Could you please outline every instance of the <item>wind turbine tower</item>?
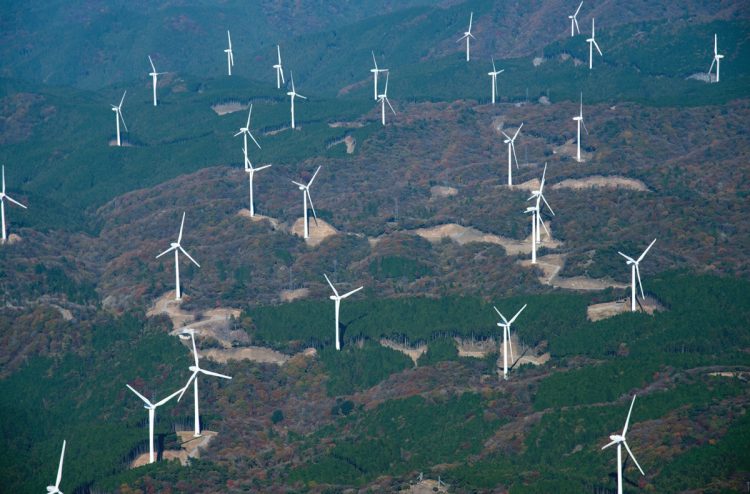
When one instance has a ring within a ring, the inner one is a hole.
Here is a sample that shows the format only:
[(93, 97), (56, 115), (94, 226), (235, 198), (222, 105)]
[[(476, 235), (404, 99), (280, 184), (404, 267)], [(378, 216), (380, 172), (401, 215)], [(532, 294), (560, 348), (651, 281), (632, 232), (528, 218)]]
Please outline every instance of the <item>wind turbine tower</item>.
[(294, 110), (295, 106), (294, 103), (296, 96), (303, 99), (307, 99), (306, 97), (298, 93), (296, 93), (293, 76), (293, 73), (290, 72), (291, 85), (292, 87), (291, 91), (286, 94), (290, 96), (291, 106), (291, 128), (295, 130), (295, 114)]
[(303, 191), (303, 204), (304, 238), (309, 239), (308, 208), (308, 204), (312, 210), (317, 226), (317, 215), (312, 202), (309, 190), (321, 167), (319, 166), (316, 170), (311, 179), (306, 185), (295, 181), (291, 182), (298, 186), (299, 190)]
[(493, 306), (495, 310), (502, 320), (503, 321), (496, 324), (503, 329), (503, 371), (504, 379), (508, 380), (508, 354), (510, 351), (511, 361), (511, 366), (515, 361), (513, 354), (510, 331), (511, 325), (526, 307), (528, 305), (526, 304), (508, 321), (497, 308)]
[(341, 346), (340, 343), (340, 339), (339, 330), (340, 332), (339, 322), (340, 304), (341, 300), (346, 298), (359, 291), (363, 289), (362, 285), (356, 289), (342, 295), (340, 295), (325, 273), (324, 276), (325, 278), (332, 290), (333, 290), (334, 294), (329, 297), (335, 302), (335, 344), (336, 350), (340, 350)]
[(112, 105), (112, 111), (115, 112), (117, 142), (117, 146), (121, 146), (120, 122), (121, 120), (125, 131), (127, 132), (128, 130), (122, 115), (122, 107), (127, 90), (125, 91), (118, 106)]
[(503, 131), (500, 132), (506, 137), (504, 143), (508, 145), (508, 186), (512, 188), (512, 160), (515, 159), (517, 169), (518, 167), (518, 163), (515, 148), (514, 142), (523, 126), (523, 121), (512, 138)]
[(194, 335), (194, 330), (188, 327), (178, 336), (182, 339), (190, 339), (192, 343), (192, 347), (194, 359), (194, 364), (189, 367), (192, 373), (184, 388), (182, 388), (178, 397), (178, 403), (192, 381), (194, 385), (194, 437), (199, 437), (201, 434), (199, 410), (198, 375), (201, 374), (217, 377), (231, 381), (232, 377), (203, 369), (199, 364), (199, 356), (197, 352)]
[(618, 485), (617, 490), (618, 494), (623, 494), (622, 471), (622, 446), (624, 446), (633, 461), (642, 475), (646, 476), (629, 447), (626, 441), (626, 436), (631, 415), (636, 396), (634, 395), (624, 427), (621, 434), (614, 434), (609, 436), (611, 442), (602, 447), (602, 450), (614, 445), (617, 445), (617, 479)]
[(493, 69), (490, 73), (489, 71), (487, 75), (491, 76), (492, 86), (492, 104), (494, 105), (496, 101), (497, 85), (497, 75), (504, 72), (504, 69), (497, 71), (494, 61), (494, 58), (492, 58), (492, 65)]
[(2, 188), (0, 191), (0, 215), (2, 219), (2, 243), (5, 244), (7, 240), (6, 231), (5, 208), (5, 202), (6, 200), (12, 203), (25, 209), (27, 209), (27, 207), (9, 196), (6, 192), (6, 186), (4, 168), (4, 164), (2, 167)]
[(627, 260), (627, 264), (631, 266), (631, 312), (636, 312), (636, 278), (640, 289), (642, 299), (645, 299), (645, 295), (643, 289), (639, 271), (639, 264), (657, 240), (655, 238), (644, 251), (638, 259), (636, 260), (618, 251), (619, 254)]
[(181, 245), (181, 243), (185, 218), (185, 213), (184, 211), (177, 241), (172, 243), (171, 244), (170, 248), (156, 256), (157, 259), (162, 256), (174, 250), (175, 266), (175, 277), (176, 283), (175, 296), (175, 300), (181, 300), (180, 278), (179, 271), (179, 252), (181, 252), (198, 267), (200, 266), (188, 253)]
[(473, 12), (471, 12), (469, 25), (468, 29), (461, 38), (458, 39), (458, 43), (465, 39), (466, 41), (466, 62), (470, 61), (470, 39), (476, 39), (471, 32), (473, 20)]
[(153, 62), (149, 54), (148, 58), (153, 71), (148, 74), (152, 77), (153, 95), (153, 106), (157, 106), (157, 79), (159, 75), (167, 74), (164, 72), (157, 72)]

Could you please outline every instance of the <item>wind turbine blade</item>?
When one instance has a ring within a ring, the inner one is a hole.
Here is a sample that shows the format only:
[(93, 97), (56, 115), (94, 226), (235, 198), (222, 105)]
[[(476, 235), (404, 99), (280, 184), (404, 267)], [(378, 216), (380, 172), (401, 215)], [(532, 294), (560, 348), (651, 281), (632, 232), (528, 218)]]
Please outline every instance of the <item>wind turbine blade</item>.
[(197, 267), (201, 267), (200, 266), (187, 252), (182, 246), (179, 246), (180, 251), (186, 256), (187, 256), (189, 260), (193, 262)]
[(625, 438), (629, 425), (629, 421), (631, 417), (632, 411), (636, 397), (638, 395), (634, 395), (629, 410), (623, 430), (622, 435), (623, 438)]
[(385, 96), (385, 100), (391, 110), (394, 115), (396, 115), (396, 113), (388, 98), (386, 97)]
[(645, 299), (645, 295), (643, 289), (639, 271), (639, 267), (638, 262), (635, 262), (635, 267), (638, 283), (642, 297), (642, 299)]
[(290, 72), (290, 77), (292, 89), (292, 93), (296, 93), (293, 76), (293, 72), (291, 70)]
[(308, 188), (308, 190), (311, 186), (316, 177), (318, 173), (321, 168), (321, 166), (319, 166), (316, 170), (314, 174), (309, 182), (307, 186)]
[(296, 185), (300, 187), (306, 187), (306, 186), (298, 182), (292, 180), (291, 182)]
[(512, 152), (516, 165), (517, 169), (519, 169), (519, 167), (517, 157), (516, 155), (514, 142), (512, 139), (510, 143), (511, 145)]
[(543, 175), (540, 184), (540, 188), (539, 190), (541, 196), (543, 189), (545, 183), (546, 175), (547, 164), (546, 162), (543, 171)]
[(176, 249), (176, 247), (171, 247), (168, 249), (156, 256), (157, 259), (162, 256)]
[(589, 133), (585, 124), (585, 122), (582, 118), (581, 120), (581, 123), (587, 135), (589, 134)]
[(554, 216), (555, 214), (553, 210), (545, 198), (541, 193), (540, 196), (544, 203), (547, 207), (552, 215)]
[(711, 65), (708, 72), (709, 74), (711, 73), (716, 61), (716, 59), (715, 57), (712, 61)]
[(645, 476), (645, 474), (629, 447), (626, 441), (624, 440), (623, 439), (623, 443), (630, 456), (641, 473)]
[(307, 97), (302, 95), (298, 93), (295, 93), (295, 96), (300, 98), (303, 99), (308, 99)]
[(179, 231), (177, 243), (179, 244), (181, 241), (183, 233), (184, 222), (185, 220), (186, 212), (183, 212), (180, 229)]
[(279, 70), (281, 78), (282, 83), (286, 84), (285, 83), (285, 82), (283, 70), (280, 66), (279, 69)]
[(527, 306), (527, 304), (525, 304), (516, 314), (508, 323), (509, 325), (513, 323), (516, 319), (523, 311)]
[(307, 199), (312, 210), (313, 211), (314, 219), (316, 226), (318, 225), (317, 219), (317, 215), (313, 204), (309, 190), (307, 190)]
[(583, 4), (583, 0), (579, 5), (577, 9), (573, 15), (574, 17), (575, 18), (578, 14)]
[(153, 406), (153, 404), (144, 396), (128, 384), (125, 385), (144, 402), (149, 406)]
[(152, 60), (150, 56), (150, 54), (148, 57), (154, 73), (156, 73), (157, 72)]
[(246, 124), (246, 128), (249, 129), (252, 110), (253, 105), (251, 104), (249, 107), (248, 117), (247, 120)]
[(580, 34), (580, 30), (579, 26), (577, 22), (577, 20), (574, 16), (573, 20), (575, 27), (577, 33)]
[(2, 169), (2, 192), (5, 193), (6, 189), (5, 179), (4, 166), (3, 164)]
[(498, 307), (493, 306), (494, 309), (501, 318), (506, 326), (508, 323), (507, 319), (503, 316), (503, 314), (496, 308)]
[(468, 31), (470, 32), (472, 27), (473, 21), (473, 12), (471, 12), (470, 18), (470, 22)]
[(503, 131), (500, 132), (505, 136), (508, 141), (511, 141), (511, 138)]
[(338, 292), (325, 273), (324, 276), (329, 285), (332, 289), (334, 293), (337, 297), (339, 296)]
[(515, 362), (515, 357), (514, 359), (513, 349), (510, 331), (510, 325), (509, 325), (504, 329), (507, 331), (507, 335), (508, 345), (510, 356), (511, 365), (512, 367)]
[(198, 357), (196, 345), (195, 340), (194, 330), (190, 330), (192, 331), (190, 333), (192, 346), (195, 365), (197, 367), (199, 367), (199, 357)]
[(66, 446), (66, 440), (64, 440), (61, 452), (59, 463), (58, 471), (56, 479), (55, 487), (59, 487), (61, 480), (63, 468), (64, 458)]
[(524, 124), (523, 121), (522, 123), (519, 127), (515, 133), (513, 137), (513, 140), (515, 140), (515, 139), (519, 133)]
[(492, 61), (493, 73), (497, 73), (497, 71), (494, 60), (494, 57), (492, 57)]
[(26, 206), (7, 195), (5, 195), (5, 199), (6, 199), (12, 203), (13, 203), (25, 209), (28, 209), (27, 206)]
[(627, 260), (633, 263), (635, 263), (635, 260), (630, 257), (619, 251), (618, 250), (618, 254), (625, 258)]
[(129, 132), (123, 116), (121, 109), (118, 109), (117, 113), (124, 127), (125, 132)]
[(603, 450), (611, 446), (616, 444), (617, 442), (618, 441), (614, 440), (602, 447), (602, 451)]
[(186, 390), (187, 390), (193, 379), (195, 379), (198, 373), (198, 371), (194, 371), (193, 373), (188, 380), (186, 384), (182, 389), (178, 397), (178, 402), (180, 401)]
[(277, 43), (277, 49), (278, 65), (281, 66), (281, 58), (280, 51), (280, 47)]
[(233, 377), (214, 372), (203, 369), (200, 369), (200, 372), (207, 375), (218, 377), (225, 379), (231, 380), (232, 378)]
[(376, 60), (376, 58), (374, 54), (374, 51), (371, 51), (372, 56), (374, 65), (374, 67), (377, 71), (378, 70), (378, 66)]
[(259, 149), (262, 149), (259, 143), (258, 142), (250, 132), (248, 130), (248, 134)]
[(603, 54), (598, 44), (594, 39), (593, 42), (593, 43), (597, 50), (601, 57)]
[(359, 291), (363, 289), (363, 286), (360, 287), (345, 294), (341, 296), (342, 299), (346, 298)]
[(270, 165), (266, 165), (259, 167), (254, 168), (254, 169), (256, 172), (270, 167), (273, 165), (268, 164)]
[(127, 91), (128, 90), (125, 90), (122, 97), (120, 102), (118, 106), (118, 108), (121, 108), (125, 98)]
[(228, 42), (228, 46), (231, 51), (232, 46), (231, 41), (230, 31), (228, 30), (227, 29)]
[(158, 402), (154, 405), (155, 408), (160, 406), (166, 403), (176, 396), (181, 393), (182, 389), (179, 389), (167, 397)]
[(244, 133), (241, 129), (240, 131), (234, 134), (234, 137), (238, 136)]
[(387, 96), (388, 85), (389, 81), (389, 76), (390, 72), (388, 71), (386, 74), (386, 82), (384, 90), (384, 96)]
[(549, 237), (551, 237), (551, 234), (547, 228), (543, 220), (542, 221), (540, 217), (540, 223)]
[(656, 241), (656, 238), (655, 238), (644, 251), (641, 255), (637, 260), (637, 262), (639, 262), (644, 258), (648, 251), (649, 251)]

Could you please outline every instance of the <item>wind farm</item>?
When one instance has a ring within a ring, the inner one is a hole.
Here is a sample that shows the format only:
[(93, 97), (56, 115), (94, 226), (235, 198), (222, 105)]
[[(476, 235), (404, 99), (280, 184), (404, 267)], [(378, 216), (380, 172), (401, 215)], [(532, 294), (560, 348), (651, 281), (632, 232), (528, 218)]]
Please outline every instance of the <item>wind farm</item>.
[[(748, 436), (748, 275), (746, 199), (750, 71), (747, 15), (741, 4), (696, 2), (637, 4), (574, 2), (353, 2), (150, 4), (89, 8), (76, 0), (65, 6), (8, 4), (0, 81), (3, 246), (0, 250), (0, 413), (3, 417), (0, 475), (8, 492), (214, 492), (683, 493), (742, 492), (749, 468), (741, 452)], [(101, 108), (109, 103), (116, 127)]]

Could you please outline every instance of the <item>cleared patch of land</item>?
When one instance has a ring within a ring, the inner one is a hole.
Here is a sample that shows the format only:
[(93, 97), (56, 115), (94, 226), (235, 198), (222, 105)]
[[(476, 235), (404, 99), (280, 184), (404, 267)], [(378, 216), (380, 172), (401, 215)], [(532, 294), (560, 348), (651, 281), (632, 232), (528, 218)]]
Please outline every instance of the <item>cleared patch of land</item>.
[(238, 102), (231, 102), (229, 103), (225, 103), (212, 105), (211, 108), (216, 114), (221, 116), (224, 115), (244, 110), (248, 108), (248, 105)]
[[(305, 242), (310, 246), (316, 246), (318, 245), (327, 238), (338, 233), (336, 229), (326, 222), (319, 218), (316, 223), (314, 219), (309, 219), (309, 238), (305, 239)], [(304, 218), (300, 218), (295, 221), (290, 230), (291, 233), (300, 237), (304, 237)]]
[(294, 300), (305, 298), (309, 295), (309, 288), (298, 288), (300, 289), (284, 290), (280, 291), (280, 297), (281, 301), (286, 302), (290, 302)]
[(431, 199), (436, 199), (440, 198), (454, 196), (459, 192), (456, 188), (447, 186), (434, 186), (430, 188)]
[(423, 344), (413, 347), (398, 343), (386, 338), (382, 338), (379, 343), (385, 347), (401, 352), (411, 358), (415, 366), (418, 366), (417, 362), (421, 355), (427, 351), (427, 345)]

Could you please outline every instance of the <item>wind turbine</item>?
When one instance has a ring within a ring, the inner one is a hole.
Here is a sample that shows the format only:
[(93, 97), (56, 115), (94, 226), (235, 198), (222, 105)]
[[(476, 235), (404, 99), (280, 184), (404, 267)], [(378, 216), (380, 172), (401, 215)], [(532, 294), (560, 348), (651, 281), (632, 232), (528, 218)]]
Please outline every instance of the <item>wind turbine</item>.
[(577, 122), (577, 150), (576, 161), (580, 163), (581, 161), (581, 127), (582, 125), (587, 135), (588, 135), (588, 131), (585, 125), (582, 110), (582, 91), (581, 94), (579, 115), (572, 119)]
[(718, 54), (717, 36), (715, 33), (714, 38), (714, 57), (712, 63), (708, 72), (710, 81), (710, 76), (715, 63), (716, 67), (716, 78), (715, 82), (718, 83), (720, 80), (719, 75), (720, 77), (720, 60), (725, 56)]
[(374, 65), (374, 68), (369, 71), (373, 73), (374, 81), (374, 99), (377, 100), (378, 98), (378, 74), (381, 72), (388, 72), (388, 69), (379, 69), (375, 58), (374, 51), (371, 51)]
[(277, 89), (280, 89), (282, 83), (285, 83), (281, 59), (280, 51), (280, 47), (281, 46), (277, 45), (277, 64), (272, 67), (276, 70), (277, 84)]
[(330, 299), (335, 302), (335, 342), (336, 350), (340, 350), (339, 325), (339, 318), (340, 304), (341, 300), (346, 298), (359, 291), (363, 289), (362, 286), (343, 295), (340, 295), (328, 277), (324, 274), (326, 280), (335, 294), (330, 296)]
[(59, 489), (60, 484), (61, 480), (63, 467), (64, 457), (66, 445), (66, 441), (64, 439), (63, 443), (56, 480), (55, 485), (47, 486), (46, 489), (48, 494), (64, 494)]
[(185, 211), (183, 215), (177, 242), (172, 242), (170, 248), (156, 256), (157, 259), (162, 256), (172, 251), (175, 253), (175, 275), (176, 281), (175, 300), (181, 300), (181, 298), (179, 268), (179, 253), (180, 251), (199, 268), (200, 266), (184, 249), (181, 245), (185, 216)]
[(512, 159), (515, 158), (516, 166), (518, 169), (518, 163), (515, 148), (514, 142), (520, 131), (523, 126), (523, 121), (512, 138), (507, 135), (504, 131), (501, 131), (506, 138), (504, 142), (508, 145), (508, 186), (512, 186)]
[(595, 20), (596, 19), (592, 18), (592, 32), (591, 37), (586, 40), (589, 44), (589, 68), (591, 71), (593, 62), (593, 47), (595, 46), (600, 56), (603, 56), (599, 46), (595, 39)]
[(494, 58), (492, 58), (492, 64), (493, 70), (487, 74), (492, 77), (492, 104), (494, 105), (496, 100), (497, 84), (497, 75), (505, 71), (504, 69), (497, 71), (494, 61)]
[(27, 209), (27, 207), (6, 194), (6, 185), (5, 181), (4, 164), (2, 167), (2, 188), (0, 192), (0, 215), (2, 218), (2, 241), (3, 245), (7, 240), (6, 233), (5, 206), (5, 201), (7, 200), (12, 203), (25, 209)]
[(472, 25), (473, 21), (473, 12), (471, 12), (470, 21), (468, 29), (461, 38), (456, 41), (459, 42), (465, 39), (466, 41), (466, 62), (470, 61), (470, 38), (476, 39), (471, 32)]
[(576, 30), (578, 34), (580, 34), (580, 30), (577, 21), (577, 16), (583, 4), (583, 1), (582, 1), (573, 15), (569, 15), (568, 18), (571, 19), (571, 37), (575, 37), (575, 32)]
[(122, 107), (127, 90), (125, 91), (118, 106), (112, 105), (112, 111), (115, 112), (117, 140), (117, 146), (121, 146), (120, 121), (122, 121), (122, 125), (127, 133), (128, 130), (123, 117), (122, 116)]
[(254, 218), (254, 208), (253, 189), (253, 185), (254, 173), (261, 170), (271, 167), (273, 165), (265, 165), (260, 167), (254, 168), (251, 163), (249, 159), (245, 156), (245, 170), (249, 176), (249, 186), (250, 216)]
[(554, 217), (555, 214), (543, 194), (543, 189), (545, 182), (547, 164), (545, 163), (543, 174), (540, 184), (540, 189), (532, 191), (532, 195), (526, 201), (536, 199), (535, 208), (537, 212), (536, 216), (537, 220), (536, 233), (536, 242), (541, 243), (540, 229), (542, 226), (550, 237), (551, 237), (550, 233), (541, 218), (541, 214), (542, 208), (541, 204), (542, 200)]
[(228, 75), (231, 76), (232, 74), (232, 68), (234, 65), (233, 53), (232, 49), (231, 38), (229, 30), (227, 30), (228, 44), (228, 48), (223, 51), (227, 54), (227, 59)]
[(180, 335), (181, 340), (191, 338), (194, 360), (194, 364), (188, 368), (193, 372), (188, 380), (184, 388), (182, 388), (178, 397), (178, 403), (192, 381), (194, 385), (194, 436), (199, 438), (200, 434), (199, 402), (198, 387), (198, 373), (230, 380), (232, 377), (210, 371), (203, 369), (199, 366), (199, 356), (197, 352), (194, 335), (194, 330), (190, 328), (184, 330)]
[(247, 121), (245, 126), (240, 128), (238, 132), (233, 136), (243, 135), (243, 150), (246, 164), (249, 160), (248, 155), (248, 142), (247, 140), (248, 136), (252, 139), (258, 148), (261, 149), (261, 147), (250, 131), (249, 129), (252, 110), (252, 104), (250, 104), (249, 111)]
[(128, 384), (125, 385), (145, 403), (144, 408), (148, 410), (149, 428), (149, 463), (155, 463), (154, 450), (154, 424), (156, 408), (166, 403), (183, 391), (183, 389), (180, 389), (162, 400), (154, 404), (144, 396)]
[(641, 291), (642, 298), (645, 299), (645, 295), (643, 289), (639, 271), (639, 264), (657, 240), (655, 238), (644, 251), (638, 259), (636, 260), (619, 251), (617, 252), (627, 260), (627, 264), (631, 266), (631, 312), (636, 312), (636, 277)]
[(496, 324), (503, 329), (503, 365), (504, 379), (508, 380), (508, 353), (510, 350), (511, 362), (515, 362), (513, 355), (512, 345), (511, 341), (510, 330), (512, 324), (526, 307), (527, 303), (508, 321), (496, 307), (492, 306), (503, 321)]
[(293, 73), (290, 71), (290, 75), (292, 90), (286, 94), (291, 97), (291, 128), (294, 129), (295, 127), (295, 121), (294, 104), (295, 96), (303, 99), (307, 99), (306, 97), (296, 92), (293, 77)]
[(159, 75), (167, 74), (164, 72), (157, 72), (150, 55), (148, 57), (153, 71), (148, 74), (152, 77), (153, 93), (153, 105), (157, 107), (157, 79)]
[(526, 214), (531, 213), (532, 215), (531, 219), (532, 221), (532, 264), (536, 264), (537, 237), (537, 233), (538, 221), (536, 217), (538, 213), (539, 209), (535, 204), (534, 206), (530, 206), (524, 211)]
[(623, 494), (622, 475), (622, 447), (623, 445), (634, 462), (641, 474), (645, 476), (645, 474), (635, 458), (626, 441), (626, 435), (636, 395), (634, 395), (624, 427), (621, 434), (614, 434), (609, 436), (611, 442), (602, 447), (603, 450), (613, 445), (617, 445), (617, 464), (618, 494)]
[(391, 104), (387, 96), (388, 83), (389, 79), (389, 72), (387, 72), (386, 77), (386, 82), (383, 94), (379, 94), (378, 98), (381, 104), (381, 122), (384, 127), (385, 123), (385, 105), (386, 102), (395, 116), (396, 113)]
[(317, 216), (310, 196), (309, 189), (321, 167), (319, 166), (308, 183), (307, 185), (294, 181), (291, 182), (298, 186), (299, 190), (303, 191), (303, 203), (304, 225), (304, 239), (309, 239), (308, 210), (308, 203), (313, 212), (316, 224), (317, 226)]

